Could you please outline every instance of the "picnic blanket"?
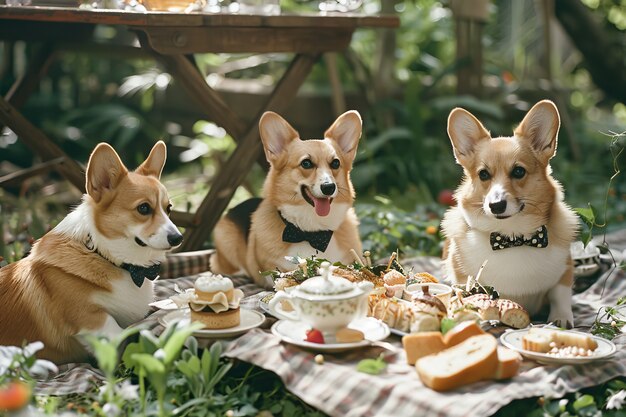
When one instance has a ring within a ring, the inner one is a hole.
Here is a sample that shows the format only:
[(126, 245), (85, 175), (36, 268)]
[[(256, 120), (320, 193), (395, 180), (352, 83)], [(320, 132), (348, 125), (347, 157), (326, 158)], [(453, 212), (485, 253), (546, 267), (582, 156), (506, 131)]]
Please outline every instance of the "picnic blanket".
[[(325, 361), (321, 366), (314, 361), (315, 353), (283, 343), (266, 329), (275, 321), (268, 317), (264, 325), (232, 340), (224, 341), (224, 355), (254, 364), (278, 374), (291, 392), (314, 407), (332, 416), (388, 416), (409, 415), (432, 416), (484, 416), (494, 414), (498, 409), (516, 399), (539, 396), (556, 397), (604, 382), (618, 376), (626, 376), (626, 334), (613, 339), (618, 349), (611, 358), (583, 365), (549, 366), (525, 360), (519, 375), (509, 381), (489, 381), (472, 384), (448, 393), (438, 393), (423, 386), (412, 367), (406, 364), (404, 352), (400, 349), (397, 355), (388, 357), (388, 367), (384, 373), (374, 376), (356, 371), (356, 365), (362, 358), (376, 358), (382, 351), (377, 346), (336, 354), (324, 353)], [(614, 305), (619, 297), (626, 295), (626, 273), (613, 269), (603, 273), (591, 287), (572, 298), (576, 329), (588, 330), (601, 306)], [(61, 394), (86, 391), (101, 380), (103, 376), (96, 370), (80, 363), (61, 367), (60, 373), (49, 380), (40, 382), (37, 388), (40, 393)], [(243, 290), (245, 298), (241, 307), (259, 310), (258, 301), (266, 292), (245, 278), (233, 277), (234, 284)], [(175, 283), (182, 288), (191, 287), (195, 276), (157, 281), (157, 298), (165, 298), (172, 294)], [(440, 260), (433, 258), (418, 258), (402, 264), (435, 274), (439, 273)], [(607, 238), (618, 261), (626, 247), (626, 229)], [(157, 319), (166, 311), (156, 311), (144, 321), (157, 334), (163, 330)], [(388, 341), (400, 348), (400, 337), (392, 336)]]

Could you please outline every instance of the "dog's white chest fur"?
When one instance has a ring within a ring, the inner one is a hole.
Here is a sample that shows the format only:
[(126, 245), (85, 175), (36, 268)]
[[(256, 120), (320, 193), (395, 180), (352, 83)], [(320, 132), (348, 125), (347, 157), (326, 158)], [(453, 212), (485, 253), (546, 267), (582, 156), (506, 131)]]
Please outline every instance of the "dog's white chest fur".
[[(301, 258), (309, 258), (315, 255), (317, 258), (330, 259), (340, 259), (344, 254), (340, 252), (340, 249), (334, 237), (330, 240), (329, 244), (324, 252), (320, 252), (314, 248), (307, 242), (302, 242), (289, 245), (288, 254), (289, 257), (293, 257), (297, 256)], [(285, 259), (278, 267), (283, 271), (294, 270), (294, 264)], [(342, 258), (341, 262), (346, 262)]]
[[(525, 246), (515, 247), (499, 250), (492, 250), (488, 234), (474, 230), (469, 230), (463, 242), (459, 242), (460, 256), (466, 271), (471, 271), (474, 276), (478, 273), (480, 267), (484, 261), (488, 261), (480, 277), (481, 283), (495, 287), (502, 297), (513, 299), (526, 307), (532, 315), (536, 313), (545, 301), (545, 296), (548, 291), (557, 284), (567, 267), (568, 250), (562, 247), (549, 245), (545, 248), (537, 248)], [(455, 277), (460, 282), (465, 282), (465, 277)]]
[(93, 301), (103, 307), (117, 322), (122, 327), (126, 327), (144, 318), (147, 314), (149, 310), (149, 305), (154, 299), (154, 282), (145, 279), (143, 284), (140, 288), (135, 285), (127, 272), (123, 272), (124, 277), (112, 281), (112, 291), (108, 292), (100, 291), (94, 294)]

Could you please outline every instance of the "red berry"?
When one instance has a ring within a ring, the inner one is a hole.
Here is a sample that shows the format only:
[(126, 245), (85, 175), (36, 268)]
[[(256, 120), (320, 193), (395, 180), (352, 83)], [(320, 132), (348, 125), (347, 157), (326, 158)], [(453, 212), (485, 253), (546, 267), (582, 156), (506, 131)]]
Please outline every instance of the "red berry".
[(439, 194), (437, 199), (440, 204), (450, 206), (455, 206), (456, 204), (456, 200), (455, 200), (453, 191), (449, 189), (443, 189)]
[(9, 383), (0, 387), (0, 411), (8, 411), (19, 410), (29, 403), (31, 396), (31, 389), (27, 384), (19, 380), (10, 382)]
[(323, 344), (325, 343), (323, 335), (319, 330), (315, 329), (311, 329), (306, 332), (306, 339), (304, 339), (308, 342), (314, 343)]

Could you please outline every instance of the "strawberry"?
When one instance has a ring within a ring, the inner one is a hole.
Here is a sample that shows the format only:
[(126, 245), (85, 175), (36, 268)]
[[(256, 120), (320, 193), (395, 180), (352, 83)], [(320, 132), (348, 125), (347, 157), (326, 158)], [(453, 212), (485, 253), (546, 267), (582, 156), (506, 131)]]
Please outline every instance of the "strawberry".
[(325, 343), (324, 338), (322, 332), (316, 329), (311, 329), (306, 332), (306, 339), (304, 339), (308, 342), (314, 343), (323, 344)]

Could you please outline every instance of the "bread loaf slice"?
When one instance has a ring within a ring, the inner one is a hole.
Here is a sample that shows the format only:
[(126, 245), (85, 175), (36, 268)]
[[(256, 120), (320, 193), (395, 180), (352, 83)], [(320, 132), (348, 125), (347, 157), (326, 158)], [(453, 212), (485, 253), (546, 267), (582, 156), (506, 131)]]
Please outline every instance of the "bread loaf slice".
[(416, 362), (416, 370), (424, 385), (438, 391), (446, 391), (454, 389), (460, 386), (491, 378), (497, 373), (498, 364), (497, 341), (493, 336), (485, 334), (471, 337), (458, 345), (444, 350), (439, 353), (423, 357)]
[(418, 359), (442, 351), (445, 347), (445, 346), (441, 332), (437, 331), (430, 331), (428, 332), (423, 332), (410, 334), (403, 336), (402, 341), (406, 354), (408, 365), (414, 365)]
[(530, 318), (528, 312), (519, 304), (510, 300), (504, 299), (499, 299), (497, 303), (500, 315), (500, 321), (504, 324), (519, 329), (527, 327), (530, 323)]
[(536, 352), (547, 353), (553, 347), (561, 348), (571, 346), (593, 351), (598, 347), (597, 342), (587, 335), (570, 332), (541, 328), (532, 328), (522, 337), (522, 345), (524, 349)]
[(550, 343), (552, 342), (552, 331), (544, 329), (532, 328), (522, 337), (522, 345), (523, 349), (535, 352), (546, 353), (551, 349)]
[(480, 335), (485, 333), (478, 324), (474, 321), (466, 321), (460, 323), (454, 327), (446, 333), (443, 339), (446, 347), (451, 347), (460, 343), (473, 336)]
[(522, 359), (521, 355), (515, 351), (502, 346), (498, 346), (497, 350), (498, 358), (498, 366), (495, 375), (494, 374), (495, 379), (508, 379), (514, 377), (518, 373)]

